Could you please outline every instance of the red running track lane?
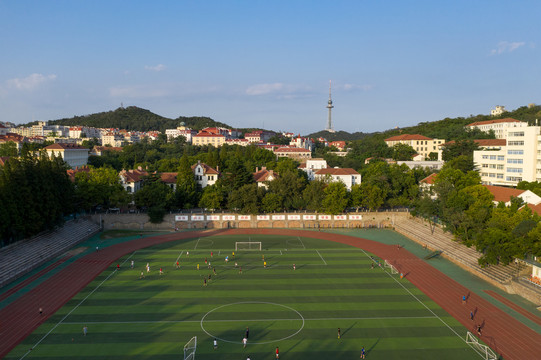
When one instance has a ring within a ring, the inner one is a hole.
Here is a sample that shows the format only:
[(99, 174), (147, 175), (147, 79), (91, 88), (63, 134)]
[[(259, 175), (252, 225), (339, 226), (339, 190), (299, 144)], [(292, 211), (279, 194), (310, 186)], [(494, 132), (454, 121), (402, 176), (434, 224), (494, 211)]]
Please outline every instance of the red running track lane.
[(514, 303), (501, 295), (491, 290), (484, 290), (484, 292), (488, 294), (502, 303), (534, 322), (540, 325), (541, 325), (541, 318), (535, 315)]
[(0, 301), (2, 301), (15, 293), (26, 286), (58, 266), (63, 263), (67, 260), (73, 256), (69, 255), (64, 257), (52, 264), (41, 270), (37, 273), (26, 279), (12, 288), (8, 290), (2, 294), (0, 294)]
[[(361, 248), (391, 262), (399, 271), (404, 273), (407, 279), (468, 329), (474, 330), (474, 324), (483, 323), (482, 340), (507, 360), (537, 359), (541, 353), (541, 335), (513, 318), (509, 315), (439, 271), (406, 250), (373, 241), (346, 235), (302, 230), (270, 229), (230, 229), (228, 230), (211, 230), (175, 233), (148, 238), (142, 238), (108, 247), (79, 259), (45, 281), (13, 303), (0, 310), (0, 317), (3, 321), (0, 325), (0, 359), (4, 356), (49, 317), (80, 291), (117, 259), (136, 250), (169, 241), (218, 235), (251, 234), (260, 234), (308, 237), (338, 242)], [(470, 311), (477, 309), (474, 322), (469, 319)], [(462, 304), (462, 295), (468, 295), (467, 304)], [(40, 316), (38, 310), (41, 306), (46, 314)]]

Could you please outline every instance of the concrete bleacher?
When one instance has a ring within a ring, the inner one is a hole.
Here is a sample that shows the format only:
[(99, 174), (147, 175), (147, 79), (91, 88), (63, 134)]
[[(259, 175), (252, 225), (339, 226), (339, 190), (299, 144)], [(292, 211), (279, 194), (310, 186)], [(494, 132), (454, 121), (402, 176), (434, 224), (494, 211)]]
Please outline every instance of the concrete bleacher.
[(442, 230), (440, 226), (434, 225), (420, 219), (414, 218), (408, 219), (404, 219), (399, 222), (395, 223), (395, 230), (413, 240), (433, 251), (441, 251), (443, 256), (456, 263), (463, 265), (482, 277), (492, 280), (500, 284), (507, 284), (512, 280), (515, 269), (513, 266), (490, 265), (483, 268), (477, 263), (482, 254), (473, 249), (453, 240), (453, 235)]
[(67, 221), (63, 226), (52, 231), (45, 232), (29, 239), (23, 240), (0, 249), (0, 288), (5, 285), (65, 252), (76, 244), (96, 234), (100, 229), (98, 224), (96, 224), (89, 219), (81, 218), (74, 220)]

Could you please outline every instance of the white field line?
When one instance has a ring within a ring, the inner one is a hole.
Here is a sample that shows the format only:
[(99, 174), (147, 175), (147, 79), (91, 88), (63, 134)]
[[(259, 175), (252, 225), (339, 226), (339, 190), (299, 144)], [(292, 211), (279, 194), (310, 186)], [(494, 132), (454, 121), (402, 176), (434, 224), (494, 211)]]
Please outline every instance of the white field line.
[(320, 254), (318, 250), (316, 250), (316, 251), (320, 257), (322, 261), (323, 261), (325, 265), (327, 265), (326, 261), (324, 259), (321, 254)]
[(280, 250), (280, 255), (282, 255), (282, 250)]
[[(406, 319), (410, 320), (421, 319), (436, 319), (437, 316), (420, 316), (416, 317), (358, 317), (336, 318), (321, 318), (303, 319), (306, 321), (326, 321), (349, 320), (402, 320)], [(200, 323), (202, 320), (159, 320), (155, 321), (110, 321), (94, 322), (88, 321), (84, 324), (157, 324), (165, 324), (172, 323), (170, 324), (185, 323)], [(276, 319), (241, 319), (219, 320), (204, 320), (204, 322), (216, 323), (231, 322), (252, 322), (275, 321), (303, 321), (299, 318), (280, 318)], [(81, 322), (63, 322), (64, 325), (77, 325)]]
[(184, 251), (181, 251), (181, 252), (177, 258), (174, 264), (175, 266), (177, 261), (178, 262)]
[[(56, 324), (36, 343), (19, 359), (23, 359), (37, 346), (52, 332), (61, 324), (62, 324), (65, 319), (81, 305), (86, 301), (85, 300), (93, 294), (96, 290), (100, 288), (102, 284), (108, 280), (112, 275), (116, 273), (117, 269), (115, 269), (96, 287), (84, 298), (71, 310)], [(120, 264), (123, 265), (137, 252), (135, 250), (131, 255)]]
[[(417, 301), (431, 313), (456, 335), (458, 337), (467, 344), (477, 353), (481, 356), (484, 357), (484, 355), (482, 354), (470, 344), (468, 344), (466, 340), (461, 336), (449, 325), (442, 319), (416, 296), (408, 289), (395, 277), (390, 273), (384, 269), (383, 269), (385, 273), (389, 276)], [(370, 258), (370, 256), (363, 250), (366, 256)]]
[(200, 240), (200, 239), (199, 237), (195, 245), (194, 250), (196, 250)]
[(304, 250), (306, 250), (306, 248), (303, 242), (299, 236), (298, 239), (303, 247)]

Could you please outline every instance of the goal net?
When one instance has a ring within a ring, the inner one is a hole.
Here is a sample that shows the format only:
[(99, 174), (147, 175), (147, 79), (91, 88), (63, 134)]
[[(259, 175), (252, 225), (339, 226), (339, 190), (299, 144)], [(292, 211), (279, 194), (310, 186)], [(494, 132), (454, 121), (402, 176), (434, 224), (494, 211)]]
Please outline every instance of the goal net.
[(498, 360), (499, 358), (497, 354), (491, 349), (487, 346), (483, 344), (479, 343), (478, 339), (470, 332), (468, 331), (466, 335), (466, 343), (468, 344), (481, 355), (482, 355), (485, 360)]
[(184, 347), (184, 360), (194, 360), (195, 358), (196, 349), (197, 345), (197, 337), (195, 336), (189, 341), (188, 341)]
[(387, 269), (388, 267), (390, 271), (392, 274), (398, 274), (398, 272), (394, 265), (393, 265), (387, 260), (385, 260), (384, 265)]
[(262, 249), (262, 242), (235, 242), (235, 251), (261, 251)]

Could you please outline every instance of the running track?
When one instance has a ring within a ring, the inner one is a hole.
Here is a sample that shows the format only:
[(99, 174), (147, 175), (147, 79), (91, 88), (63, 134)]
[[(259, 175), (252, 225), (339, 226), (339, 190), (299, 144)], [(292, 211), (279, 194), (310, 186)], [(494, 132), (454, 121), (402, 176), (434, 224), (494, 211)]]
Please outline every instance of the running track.
[[(212, 230), (176, 233), (147, 238), (142, 238), (112, 246), (90, 254), (77, 260), (4, 308), (0, 310), (0, 359), (4, 356), (34, 330), (120, 257), (139, 249), (169, 241), (210, 236), (220, 234), (226, 235), (239, 234), (268, 234), (310, 237), (343, 243), (361, 248), (393, 263), (399, 271), (405, 274), (406, 278), (467, 328), (473, 330), (474, 324), (483, 323), (482, 340), (507, 360), (538, 359), (541, 353), (541, 335), (466, 288), (406, 250), (357, 237), (322, 232), (279, 229), (230, 229), (226, 230)], [(474, 322), (469, 319), (470, 310), (477, 309)], [(462, 304), (462, 295), (468, 295), (467, 304)], [(44, 315), (39, 315), (39, 307), (43, 307)]]

